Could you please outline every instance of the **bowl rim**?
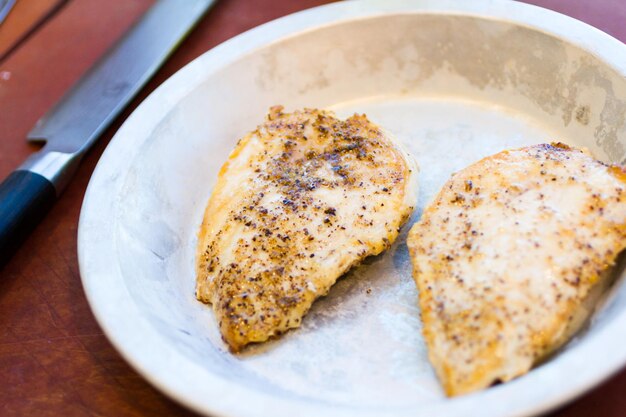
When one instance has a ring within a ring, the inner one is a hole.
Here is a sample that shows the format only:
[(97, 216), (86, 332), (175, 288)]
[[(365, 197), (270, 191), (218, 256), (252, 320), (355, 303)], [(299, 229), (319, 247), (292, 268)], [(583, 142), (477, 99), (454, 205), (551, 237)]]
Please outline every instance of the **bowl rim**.
[[(283, 17), (245, 32), (206, 52), (178, 71), (147, 97), (128, 118), (113, 137), (95, 169), (85, 195), (80, 215), (78, 233), (78, 259), (82, 284), (93, 314), (108, 339), (129, 364), (155, 387), (180, 403), (202, 414), (233, 417), (265, 415), (269, 412), (278, 417), (296, 415), (314, 417), (321, 413), (338, 416), (417, 415), (415, 408), (358, 410), (310, 402), (304, 410), (302, 400), (278, 398), (223, 378), (198, 367), (191, 361), (163, 340), (134, 303), (124, 283), (119, 265), (115, 262), (116, 242), (114, 230), (106, 223), (115, 216), (120, 204), (117, 197), (124, 178), (121, 174), (127, 170), (141, 143), (148, 138), (159, 121), (212, 73), (254, 51), (275, 42), (310, 31), (355, 20), (398, 14), (441, 14), (467, 16), (501, 21), (530, 28), (560, 39), (590, 53), (626, 78), (626, 60), (618, 59), (626, 54), (626, 46), (606, 33), (573, 18), (536, 6), (509, 0), (420, 0), (409, 2), (401, 0), (355, 0), (317, 7)], [(487, 390), (443, 402), (428, 404), (419, 410), (419, 415), (471, 415), (477, 408), (486, 416), (521, 416), (544, 412), (564, 403), (598, 384), (619, 370), (626, 362), (626, 351), (617, 340), (620, 329), (626, 328), (626, 312), (622, 312), (589, 337), (582, 340), (577, 346), (553, 359), (550, 364), (533, 370), (557, 392), (537, 400), (527, 392), (533, 381), (523, 377)], [(555, 371), (562, 368), (568, 370), (566, 375)]]

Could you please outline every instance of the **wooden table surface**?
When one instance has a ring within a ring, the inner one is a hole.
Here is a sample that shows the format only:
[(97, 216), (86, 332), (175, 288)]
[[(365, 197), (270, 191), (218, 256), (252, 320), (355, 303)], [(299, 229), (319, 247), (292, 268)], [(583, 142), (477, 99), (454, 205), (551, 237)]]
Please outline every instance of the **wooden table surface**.
[[(85, 159), (71, 184), (44, 221), (35, 231), (8, 265), (1, 270), (0, 291), (0, 416), (73, 416), (92, 415), (115, 416), (170, 415), (193, 415), (155, 390), (130, 368), (110, 345), (92, 316), (81, 286), (78, 270), (76, 248), (77, 223), (84, 192), (95, 165), (110, 138), (130, 112), (156, 87), (188, 62), (214, 46), (252, 27), (292, 12), (325, 3), (321, 0), (220, 0), (154, 78), (106, 133)], [(25, 142), (24, 137), (35, 122), (92, 63), (152, 4), (152, 0), (68, 0), (0, 64), (0, 178), (4, 177), (37, 148)], [(592, 24), (626, 42), (626, 0), (527, 0), (532, 3), (556, 10)], [(554, 416), (626, 416), (626, 369), (583, 397), (555, 412)]]

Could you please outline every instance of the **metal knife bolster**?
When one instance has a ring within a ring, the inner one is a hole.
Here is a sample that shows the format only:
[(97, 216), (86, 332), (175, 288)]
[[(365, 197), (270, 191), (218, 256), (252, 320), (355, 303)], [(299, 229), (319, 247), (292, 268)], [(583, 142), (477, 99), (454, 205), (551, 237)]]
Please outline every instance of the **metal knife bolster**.
[(48, 151), (44, 149), (31, 155), (17, 170), (29, 171), (40, 175), (46, 179), (54, 186), (57, 197), (62, 191), (67, 185), (79, 165), (81, 158), (78, 154), (67, 153), (52, 151)]

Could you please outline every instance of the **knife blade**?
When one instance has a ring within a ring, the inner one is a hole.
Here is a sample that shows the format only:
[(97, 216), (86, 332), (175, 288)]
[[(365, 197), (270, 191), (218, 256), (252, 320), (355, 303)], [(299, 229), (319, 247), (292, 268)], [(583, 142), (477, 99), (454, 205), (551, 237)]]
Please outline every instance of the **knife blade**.
[(54, 107), (39, 120), (27, 137), (29, 141), (45, 142), (43, 148), (29, 157), (20, 167), (9, 175), (0, 186), (0, 266), (4, 265), (52, 206), (69, 181), (83, 156), (107, 127), (141, 89), (209, 8), (217, 0), (158, 0), (138, 22), (72, 87)]

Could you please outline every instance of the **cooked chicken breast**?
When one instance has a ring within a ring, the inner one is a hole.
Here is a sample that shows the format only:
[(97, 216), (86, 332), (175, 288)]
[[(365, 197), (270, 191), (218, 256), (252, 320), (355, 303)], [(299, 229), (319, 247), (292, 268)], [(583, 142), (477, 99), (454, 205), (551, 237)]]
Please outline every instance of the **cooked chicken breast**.
[(526, 372), (538, 361), (563, 344), (579, 326), (581, 308), (589, 294), (626, 245), (626, 171), (621, 167), (605, 165), (582, 152), (562, 144), (545, 144), (503, 152), (486, 158), (453, 175), (410, 231), (408, 243), (419, 293), (424, 336), (429, 350), (429, 358), (447, 394), (453, 396), (485, 388), (497, 381), (507, 381)]
[(326, 294), (339, 277), (367, 256), (382, 253), (396, 238), (400, 229), (414, 208), (416, 191), (414, 181), (416, 168), (413, 162), (389, 135), (362, 115), (356, 115), (344, 121), (337, 119), (332, 112), (308, 109), (284, 114), (281, 107), (273, 107), (266, 122), (240, 140), (221, 170), (206, 210), (199, 236), (197, 260), (197, 298), (213, 306), (224, 341), (236, 352), (251, 342), (260, 342), (298, 326), (316, 298)]

